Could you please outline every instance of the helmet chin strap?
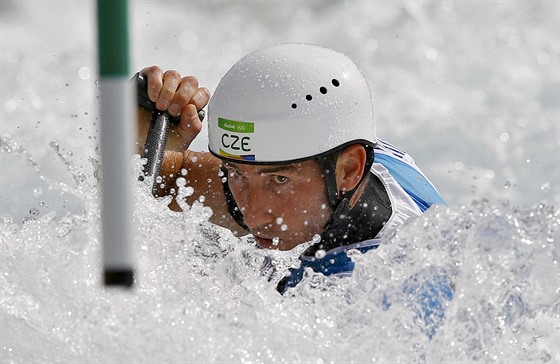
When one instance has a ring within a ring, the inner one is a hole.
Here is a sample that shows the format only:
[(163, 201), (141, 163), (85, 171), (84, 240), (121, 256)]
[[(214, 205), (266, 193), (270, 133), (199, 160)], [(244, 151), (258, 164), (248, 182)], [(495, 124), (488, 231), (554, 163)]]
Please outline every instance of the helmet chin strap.
[(316, 158), (316, 160), (320, 167), (323, 175), (326, 186), (327, 193), (331, 209), (334, 211), (339, 204), (342, 199), (339, 193), (336, 177), (336, 166), (338, 158), (342, 152), (339, 150), (332, 153)]
[[(336, 177), (336, 166), (339, 156), (343, 153), (340, 149), (328, 154), (317, 158), (316, 159), (322, 171), (326, 185), (327, 193), (332, 210), (335, 211), (339, 205), (344, 200), (350, 200), (357, 187), (349, 191), (341, 191), (338, 189)], [(366, 164), (364, 168), (364, 172), (357, 186), (359, 186), (367, 175), (374, 161), (374, 147), (364, 145), (366, 152)]]
[(244, 219), (243, 214), (237, 204), (229, 187), (228, 178), (229, 178), (227, 169), (222, 164), (221, 171), (226, 178), (222, 178), (222, 184), (229, 212), (232, 217), (233, 217), (237, 224), (247, 231), (249, 231), (249, 227), (245, 223)]

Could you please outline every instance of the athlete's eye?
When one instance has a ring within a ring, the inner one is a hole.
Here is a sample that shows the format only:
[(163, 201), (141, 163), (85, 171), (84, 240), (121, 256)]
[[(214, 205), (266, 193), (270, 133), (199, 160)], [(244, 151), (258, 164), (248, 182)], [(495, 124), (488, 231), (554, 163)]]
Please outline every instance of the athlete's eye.
[(237, 178), (242, 176), (242, 174), (238, 169), (234, 167), (229, 165), (225, 165), (226, 171), (227, 169), (227, 174), (229, 178)]
[(242, 174), (239, 170), (235, 168), (231, 168), (229, 171), (230, 178), (231, 177), (241, 177), (242, 175)]
[(276, 175), (272, 178), (274, 178), (274, 182), (278, 184), (283, 184), (287, 182), (288, 182), (289, 178), (281, 175)]

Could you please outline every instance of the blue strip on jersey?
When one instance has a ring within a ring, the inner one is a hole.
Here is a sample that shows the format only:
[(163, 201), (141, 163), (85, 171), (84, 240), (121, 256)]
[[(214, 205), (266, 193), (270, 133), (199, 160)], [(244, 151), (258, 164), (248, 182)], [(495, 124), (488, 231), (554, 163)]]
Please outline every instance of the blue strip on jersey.
[[(353, 271), (355, 263), (347, 255), (347, 250), (340, 250), (333, 253), (326, 254), (323, 258), (317, 259), (309, 257), (300, 257), (301, 263), (299, 268), (290, 268), (290, 274), (279, 291), (282, 295), (288, 288), (295, 287), (302, 279), (304, 274), (305, 268), (312, 268), (314, 272), (321, 273), (328, 276), (334, 274), (349, 273)], [(363, 253), (378, 247), (378, 244), (360, 247), (356, 247), (357, 250)]]
[(422, 212), (426, 211), (432, 204), (436, 203), (445, 204), (445, 202), (441, 196), (430, 182), (430, 181), (413, 167), (405, 162), (399, 159), (386, 154), (378, 153), (375, 156), (375, 162), (384, 166), (400, 185), (415, 202)]

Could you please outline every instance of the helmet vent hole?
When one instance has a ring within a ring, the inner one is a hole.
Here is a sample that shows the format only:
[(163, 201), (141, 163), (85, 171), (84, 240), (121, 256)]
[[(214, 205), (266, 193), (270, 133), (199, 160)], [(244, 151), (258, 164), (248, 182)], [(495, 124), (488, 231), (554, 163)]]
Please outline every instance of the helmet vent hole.
[(332, 82), (333, 86), (338, 87), (339, 87), (340, 83), (337, 79), (332, 79)]
[(327, 92), (327, 88), (323, 86), (321, 87), (320, 88), (320, 93), (322, 94), (326, 94)]
[(312, 100), (312, 96), (308, 94), (307, 96), (306, 94), (306, 100), (311, 101)]
[(296, 103), (292, 103), (291, 107), (294, 109), (298, 108), (297, 107), (297, 104)]

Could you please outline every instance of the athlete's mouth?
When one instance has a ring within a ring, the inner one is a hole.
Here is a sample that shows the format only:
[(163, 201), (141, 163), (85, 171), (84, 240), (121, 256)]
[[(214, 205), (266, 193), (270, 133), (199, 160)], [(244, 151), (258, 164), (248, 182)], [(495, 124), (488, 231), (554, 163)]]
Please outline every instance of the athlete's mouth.
[(256, 242), (257, 242), (258, 246), (262, 248), (273, 249), (279, 246), (281, 242), (281, 240), (277, 237), (271, 239), (253, 235)]

